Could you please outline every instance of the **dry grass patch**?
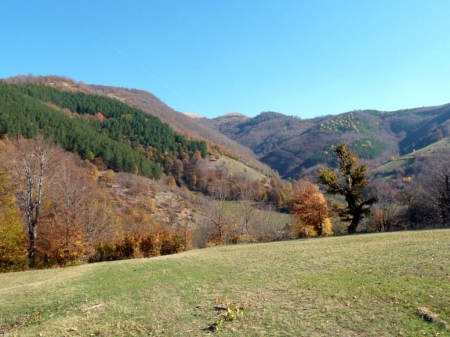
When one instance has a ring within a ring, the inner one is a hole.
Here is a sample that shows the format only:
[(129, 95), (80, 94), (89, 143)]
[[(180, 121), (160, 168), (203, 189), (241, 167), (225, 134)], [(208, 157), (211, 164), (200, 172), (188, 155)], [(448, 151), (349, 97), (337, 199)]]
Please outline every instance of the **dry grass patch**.
[(446, 329), (448, 328), (448, 324), (443, 320), (435, 313), (428, 309), (424, 307), (420, 307), (416, 310), (418, 311), (418, 315), (424, 319), (433, 323), (437, 325), (442, 328)]

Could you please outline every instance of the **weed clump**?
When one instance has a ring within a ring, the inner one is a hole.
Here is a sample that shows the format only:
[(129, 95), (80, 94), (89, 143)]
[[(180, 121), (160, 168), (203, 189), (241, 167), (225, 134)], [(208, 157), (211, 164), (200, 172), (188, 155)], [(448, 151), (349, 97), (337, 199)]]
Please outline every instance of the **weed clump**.
[(215, 306), (214, 309), (221, 310), (225, 311), (218, 319), (209, 326), (206, 330), (213, 332), (216, 332), (220, 330), (225, 322), (230, 322), (236, 320), (239, 316), (243, 316), (245, 308), (248, 305), (244, 304), (239, 306), (237, 305), (231, 305), (227, 303), (225, 299), (221, 299), (218, 301), (226, 306)]
[(444, 329), (448, 329), (448, 323), (443, 320), (435, 313), (428, 309), (424, 307), (419, 307), (418, 309), (417, 307), (418, 315), (420, 316), (424, 319), (435, 324)]

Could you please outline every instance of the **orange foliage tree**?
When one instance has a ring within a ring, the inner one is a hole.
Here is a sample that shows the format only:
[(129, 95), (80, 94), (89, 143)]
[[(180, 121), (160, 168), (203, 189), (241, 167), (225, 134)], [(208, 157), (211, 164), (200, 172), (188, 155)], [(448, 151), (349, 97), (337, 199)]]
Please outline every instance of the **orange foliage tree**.
[(87, 167), (82, 167), (82, 163), (78, 161), (71, 155), (67, 155), (58, 167), (55, 177), (52, 192), (47, 198), (48, 209), (43, 215), (43, 223), (40, 229), (37, 247), (44, 264), (57, 264), (61, 266), (67, 265), (78, 264), (86, 260), (89, 255), (94, 253), (97, 244), (101, 241), (107, 241), (117, 238), (119, 228), (116, 218), (112, 213), (108, 203), (97, 186), (96, 182), (92, 180)]
[(329, 218), (328, 206), (323, 194), (319, 192), (319, 187), (311, 182), (304, 180), (300, 180), (294, 183), (294, 187), (290, 202), (291, 202), (291, 213), (293, 217), (293, 235), (296, 237), (307, 237), (329, 235), (333, 235), (331, 222)]

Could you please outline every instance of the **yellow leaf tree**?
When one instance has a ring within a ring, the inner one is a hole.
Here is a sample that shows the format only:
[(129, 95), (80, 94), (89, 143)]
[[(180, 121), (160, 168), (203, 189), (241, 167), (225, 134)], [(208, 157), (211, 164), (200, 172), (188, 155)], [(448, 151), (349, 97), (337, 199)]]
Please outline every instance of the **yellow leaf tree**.
[(27, 250), (25, 233), (23, 227), (19, 210), (16, 205), (14, 198), (10, 176), (7, 171), (0, 169), (0, 271), (4, 271), (19, 270), (24, 268), (26, 264)]

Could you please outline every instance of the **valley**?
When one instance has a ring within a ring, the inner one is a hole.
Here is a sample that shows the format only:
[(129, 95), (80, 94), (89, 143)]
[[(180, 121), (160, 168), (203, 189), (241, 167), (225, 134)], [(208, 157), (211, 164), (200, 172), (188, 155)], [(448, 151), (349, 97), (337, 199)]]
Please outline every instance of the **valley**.
[(446, 270), (450, 203), (448, 184), (450, 178), (449, 133), (450, 105), (386, 112), (363, 110), (307, 119), (267, 111), (251, 118), (235, 112), (212, 120), (176, 112), (153, 95), (140, 90), (91, 85), (56, 76), (38, 77), (18, 77), (0, 82), (0, 255), (1, 333), (6, 336), (57, 335), (202, 335), (216, 332), (220, 335), (329, 335), (340, 336), (381, 335), (442, 334), (448, 327), (449, 308)]

